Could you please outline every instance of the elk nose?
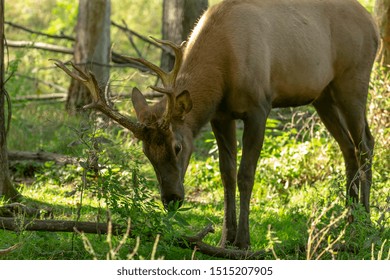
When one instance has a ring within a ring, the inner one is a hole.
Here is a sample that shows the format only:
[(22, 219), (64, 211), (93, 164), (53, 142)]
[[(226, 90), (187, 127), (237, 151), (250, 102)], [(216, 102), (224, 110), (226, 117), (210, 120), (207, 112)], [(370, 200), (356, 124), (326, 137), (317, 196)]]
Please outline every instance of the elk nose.
[(173, 194), (165, 196), (162, 199), (162, 201), (166, 210), (170, 211), (171, 210), (176, 210), (182, 206), (184, 198), (181, 196), (176, 194)]

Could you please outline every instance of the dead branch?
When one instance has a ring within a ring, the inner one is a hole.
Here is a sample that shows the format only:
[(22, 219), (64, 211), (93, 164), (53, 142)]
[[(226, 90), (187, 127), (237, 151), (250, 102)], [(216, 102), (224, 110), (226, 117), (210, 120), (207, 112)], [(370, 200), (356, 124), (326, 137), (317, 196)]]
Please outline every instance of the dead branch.
[[(107, 234), (108, 230), (108, 223), (86, 222), (81, 222), (61, 220), (46, 220), (28, 219), (26, 218), (18, 220), (17, 218), (4, 217), (0, 217), (0, 228), (4, 229), (18, 232), (23, 230), (32, 231), (64, 232), (73, 232), (76, 230), (80, 232), (96, 234)], [(112, 227), (112, 235), (119, 235), (123, 234), (126, 229), (119, 225), (113, 224)]]
[[(9, 47), (22, 48), (32, 48), (72, 55), (74, 54), (73, 48), (68, 48), (42, 42), (22, 41), (17, 41), (7, 40), (7, 44)], [(23, 26), (9, 22), (5, 22), (9, 25), (15, 28), (17, 28), (33, 34), (36, 34), (51, 38), (61, 39), (65, 39), (74, 42), (75, 38), (70, 36), (64, 35), (53, 35), (33, 30)], [(148, 69), (136, 63), (129, 63), (129, 61), (123, 59), (123, 56), (116, 52), (112, 52), (111, 59), (113, 63), (120, 64), (125, 67), (129, 67), (138, 69), (144, 72), (148, 72)], [(166, 52), (171, 53), (170, 49), (163, 47), (159, 45), (155, 42), (144, 36), (124, 26), (112, 22), (112, 26), (113, 25), (128, 33), (137, 37), (156, 47), (161, 48)], [(112, 67), (112, 65), (99, 65), (101, 66)], [(86, 62), (90, 64), (95, 62)]]
[(20, 247), (20, 244), (16, 244), (6, 249), (0, 249), (0, 255), (4, 255), (9, 253), (15, 250)]
[(48, 94), (30, 95), (14, 97), (13, 100), (14, 101), (45, 101), (54, 100), (65, 101), (67, 96), (67, 93), (51, 93), (53, 94)]
[[(50, 94), (42, 94), (28, 95), (15, 97), (11, 100), (14, 102), (35, 101), (46, 101), (57, 100), (61, 102), (65, 101), (67, 97), (67, 93), (52, 93)], [(114, 102), (117, 100), (130, 99), (132, 94), (128, 93), (112, 93), (109, 99)], [(144, 96), (148, 99), (152, 99), (159, 98), (163, 97), (163, 94), (159, 93), (151, 92), (149, 93), (145, 93)]]
[(116, 27), (125, 32), (135, 36), (151, 45), (152, 45), (163, 50), (165, 52), (174, 55), (173, 51), (171, 49), (164, 46), (160, 45), (154, 41), (145, 36), (144, 36), (129, 28), (128, 28), (124, 22), (123, 22), (125, 25), (121, 25), (113, 21), (111, 21), (111, 24)]
[(30, 77), (30, 76), (17, 73), (12, 74), (23, 79), (26, 79), (31, 81), (35, 84), (42, 84), (51, 88), (53, 88), (60, 91), (61, 92), (66, 92), (67, 90), (66, 88), (56, 84), (39, 79), (35, 77)]
[(7, 40), (7, 44), (9, 47), (20, 48), (33, 48), (38, 49), (55, 52), (59, 52), (60, 53), (73, 55), (73, 50), (74, 49), (61, 46), (45, 43), (41, 42), (25, 41), (17, 41)]
[(43, 152), (39, 151), (39, 152), (17, 151), (8, 151), (8, 157), (10, 161), (16, 161), (29, 160), (43, 162), (53, 161), (57, 164), (63, 165), (70, 164), (78, 164), (78, 160), (76, 158), (64, 155), (57, 154), (48, 152)]
[[(35, 34), (43, 36), (50, 38), (59, 39), (63, 39), (68, 40), (74, 42), (75, 38), (74, 37), (63, 34), (59, 35), (54, 35), (34, 30), (31, 29), (26, 27), (9, 21), (5, 21), (5, 25), (6, 24), (14, 28), (16, 28), (32, 34)], [(113, 21), (111, 21), (111, 25), (115, 26), (123, 31), (135, 36), (144, 41), (154, 46), (162, 49), (167, 52), (170, 52), (170, 50), (159, 45), (147, 37), (142, 35), (135, 31), (128, 28), (124, 22), (124, 26), (120, 25)]]
[[(24, 41), (17, 41), (7, 40), (8, 47), (21, 48), (31, 48), (43, 50), (52, 52), (56, 52), (64, 54), (73, 55), (74, 51), (73, 48), (69, 48), (61, 46), (46, 43), (42, 42)], [(126, 57), (116, 52), (112, 52), (112, 62), (119, 64), (123, 66), (137, 69), (144, 72), (148, 72), (147, 68), (138, 63), (133, 63), (123, 58)], [(95, 64), (101, 66), (110, 67), (114, 66), (107, 64), (101, 64), (91, 61), (86, 64)]]
[[(136, 45), (133, 39), (133, 33), (129, 32), (125, 32), (125, 33), (127, 36), (129, 41), (133, 48), (136, 52), (138, 57), (142, 58), (142, 54), (141, 52)], [(128, 30), (128, 27), (125, 21), (123, 19), (122, 22)]]
[(202, 241), (206, 235), (210, 233), (214, 233), (214, 229), (210, 223), (206, 228), (201, 231), (196, 235), (191, 237), (185, 237), (182, 239), (186, 242), (182, 242), (181, 245), (187, 247), (189, 243), (189, 245), (193, 248), (202, 253), (213, 257), (229, 259), (240, 260), (259, 259), (263, 259), (266, 255), (266, 250), (256, 251), (255, 252), (246, 250), (232, 249), (217, 247), (207, 244)]
[(22, 30), (29, 33), (34, 34), (41, 35), (49, 38), (60, 39), (64, 39), (72, 41), (76, 41), (74, 37), (62, 34), (60, 35), (54, 35), (33, 30), (28, 28), (14, 23), (9, 21), (5, 21), (4, 23), (14, 28)]

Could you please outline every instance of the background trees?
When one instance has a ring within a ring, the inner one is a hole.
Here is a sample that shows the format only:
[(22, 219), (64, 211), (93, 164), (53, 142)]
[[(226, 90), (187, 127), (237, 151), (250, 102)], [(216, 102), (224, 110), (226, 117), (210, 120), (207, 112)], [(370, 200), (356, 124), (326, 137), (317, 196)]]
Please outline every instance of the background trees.
[[(74, 48), (74, 63), (85, 69), (88, 69), (94, 73), (101, 86), (105, 87), (109, 79), (110, 71), (109, 72), (110, 50), (110, 23), (111, 5), (110, 0), (79, 0), (79, 4), (78, 17), (76, 29), (76, 42)], [(72, 114), (80, 110), (85, 105), (91, 101), (88, 90), (78, 81), (72, 80), (69, 90), (66, 105), (67, 111)]]
[[(7, 145), (7, 139), (6, 130), (7, 120), (5, 114), (6, 98), (6, 94), (4, 86), (4, 40), (5, 36), (4, 31), (4, 0), (0, 0), (0, 197), (11, 198), (15, 197), (17, 193), (12, 184), (10, 179), (9, 172), (8, 156)], [(10, 108), (7, 109), (10, 110)]]
[[(106, 85), (109, 79), (110, 43), (110, 17), (111, 7), (110, 0), (79, 0), (78, 20), (76, 28), (76, 40), (73, 59), (75, 63), (94, 72), (102, 87)], [(208, 6), (208, 0), (164, 0), (163, 4), (162, 31), (162, 38), (179, 44), (186, 40), (197, 20)], [(72, 80), (69, 90), (66, 105), (67, 111), (72, 114), (80, 110), (82, 107), (90, 102), (89, 94), (86, 88), (77, 81)], [(170, 70), (174, 62), (174, 56), (166, 52), (162, 52), (161, 61), (162, 68)], [(135, 46), (132, 40), (133, 47)]]
[[(179, 44), (187, 39), (196, 22), (208, 6), (208, 0), (163, 0), (162, 34), (162, 38)], [(174, 62), (174, 58), (171, 54), (163, 52), (161, 59), (161, 66), (163, 69), (170, 70), (173, 66)]]

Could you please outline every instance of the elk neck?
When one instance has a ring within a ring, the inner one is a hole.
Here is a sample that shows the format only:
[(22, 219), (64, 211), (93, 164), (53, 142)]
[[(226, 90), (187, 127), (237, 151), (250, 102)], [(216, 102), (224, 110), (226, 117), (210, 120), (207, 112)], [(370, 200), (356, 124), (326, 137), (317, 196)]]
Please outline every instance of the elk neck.
[(193, 106), (191, 111), (187, 114), (184, 120), (184, 124), (191, 128), (194, 138), (203, 126), (213, 118), (228, 86), (226, 81), (229, 81), (229, 72), (225, 69), (230, 69), (231, 57), (227, 55), (228, 49), (226, 45), (223, 47), (217, 45), (218, 40), (202, 40), (202, 38), (197, 38), (196, 42), (192, 43), (191, 40), (185, 51), (183, 64), (176, 81), (176, 94), (179, 94), (186, 89), (190, 94)]

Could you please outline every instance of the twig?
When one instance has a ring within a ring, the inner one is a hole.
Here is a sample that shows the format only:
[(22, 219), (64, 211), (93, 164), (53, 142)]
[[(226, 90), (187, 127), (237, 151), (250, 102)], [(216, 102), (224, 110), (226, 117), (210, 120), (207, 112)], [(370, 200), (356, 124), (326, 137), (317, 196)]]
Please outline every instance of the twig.
[[(138, 57), (142, 58), (142, 54), (136, 45), (133, 39), (133, 33), (129, 32), (125, 32), (128, 33), (128, 36), (127, 36), (130, 42), (130, 43), (136, 52)], [(123, 19), (122, 22), (125, 26), (127, 30), (128, 28), (128, 27), (125, 21)]]
[(0, 255), (4, 255), (9, 253), (15, 250), (20, 247), (20, 244), (18, 244), (20, 243), (16, 244), (6, 249), (0, 249)]
[(231, 249), (217, 247), (207, 244), (202, 241), (207, 234), (214, 232), (214, 229), (210, 223), (201, 231), (197, 235), (188, 237), (183, 237), (184, 242), (180, 245), (188, 247), (185, 245), (188, 244), (196, 250), (204, 254), (215, 257), (220, 258), (239, 260), (258, 259), (264, 259), (266, 252), (265, 250), (255, 251), (255, 252), (247, 250)]
[[(339, 200), (337, 198), (329, 207), (323, 208), (322, 212), (315, 219), (313, 218), (310, 227), (308, 231), (309, 235), (307, 243), (307, 249), (306, 256), (308, 260), (313, 259), (314, 257), (318, 260), (327, 252), (331, 252), (335, 246), (337, 242), (339, 242), (344, 235), (346, 230), (346, 224), (339, 234), (332, 242), (329, 238), (329, 234), (330, 230), (336, 227), (339, 223), (341, 221), (347, 217), (349, 210), (345, 209), (337, 218), (332, 214), (329, 224), (320, 229), (317, 227), (320, 223), (322, 218), (337, 204)], [(328, 238), (328, 243), (326, 248), (319, 252), (319, 250), (326, 238)], [(313, 212), (313, 216), (316, 214)]]
[(67, 93), (54, 93), (50, 94), (40, 94), (20, 96), (13, 98), (14, 103), (15, 102), (26, 101), (41, 101), (56, 100), (65, 101), (67, 96)]
[(66, 88), (53, 83), (48, 82), (37, 78), (35, 77), (29, 77), (31, 76), (15, 73), (14, 74), (15, 76), (20, 77), (24, 79), (27, 79), (33, 81), (35, 83), (37, 83), (45, 85), (51, 88), (54, 88), (62, 92), (66, 92), (67, 90)]
[(120, 29), (125, 32), (127, 32), (137, 37), (151, 45), (152, 45), (163, 50), (165, 52), (174, 55), (174, 52), (170, 49), (164, 46), (160, 45), (154, 41), (145, 36), (142, 35), (133, 30), (132, 30), (113, 21), (111, 21), (111, 24), (116, 27)]
[(62, 34), (63, 35), (54, 35), (33, 30), (23, 26), (13, 23), (9, 21), (5, 21), (4, 23), (12, 27), (25, 31), (29, 33), (40, 35), (51, 38), (58, 39), (64, 39), (72, 41), (76, 41), (74, 37)]
[[(75, 42), (75, 38), (71, 36), (63, 34), (59, 35), (54, 35), (34, 30), (31, 29), (9, 21), (5, 21), (5, 25), (6, 24), (15, 28), (20, 29), (29, 33), (40, 35), (50, 38), (59, 39), (63, 39)], [(135, 31), (128, 28), (126, 24), (123, 26), (113, 21), (111, 21), (111, 25), (115, 26), (116, 27), (129, 34), (133, 35), (146, 42), (169, 53), (171, 52), (170, 49), (164, 47), (159, 45), (155, 42), (147, 37), (142, 35)]]
[(155, 241), (153, 245), (151, 256), (151, 260), (155, 260), (155, 256), (157, 251), (157, 247), (160, 239), (160, 235), (158, 233), (155, 240)]
[(185, 237), (185, 239), (189, 242), (195, 242), (203, 240), (209, 233), (214, 233), (215, 231), (212, 225), (213, 224), (208, 224), (204, 229), (200, 231), (197, 235), (193, 236)]

